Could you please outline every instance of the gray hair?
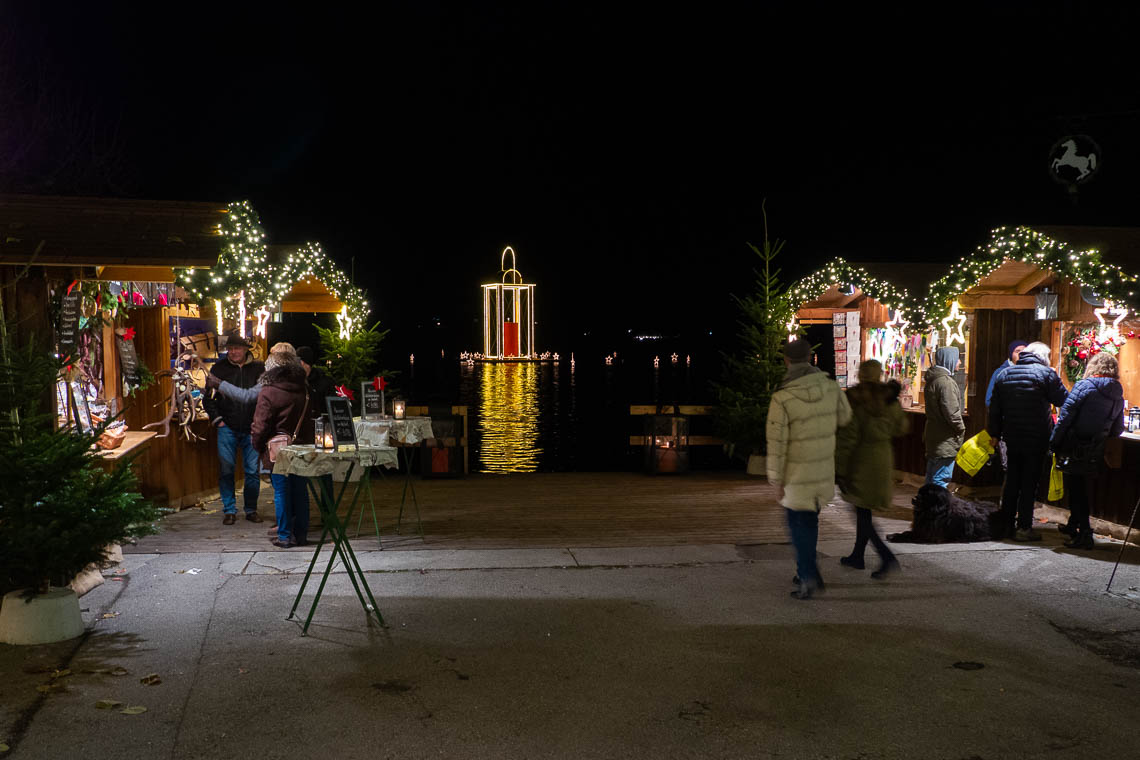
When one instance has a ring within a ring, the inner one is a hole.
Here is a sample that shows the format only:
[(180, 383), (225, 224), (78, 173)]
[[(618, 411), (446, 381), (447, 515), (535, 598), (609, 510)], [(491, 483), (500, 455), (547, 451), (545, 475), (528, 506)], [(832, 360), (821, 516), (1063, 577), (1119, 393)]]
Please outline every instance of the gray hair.
[(1118, 362), (1116, 358), (1106, 352), (1103, 351), (1089, 358), (1083, 378), (1087, 378), (1097, 376), (1113, 378), (1119, 378)]
[(1037, 356), (1047, 363), (1050, 361), (1051, 351), (1050, 347), (1044, 343), (1039, 341), (1036, 341), (1029, 344), (1022, 349), (1023, 353), (1028, 352)]

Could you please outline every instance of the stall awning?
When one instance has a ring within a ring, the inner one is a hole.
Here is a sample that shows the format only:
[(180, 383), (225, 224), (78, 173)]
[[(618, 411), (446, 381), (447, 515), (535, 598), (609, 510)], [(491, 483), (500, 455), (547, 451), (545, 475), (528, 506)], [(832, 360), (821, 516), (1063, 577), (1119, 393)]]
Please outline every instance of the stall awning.
[(15, 195), (0, 195), (0, 264), (32, 264), (48, 266), (131, 267), (158, 267), (167, 270), (174, 267), (211, 267), (216, 264), (223, 241), (218, 227), (228, 213), (224, 203), (154, 201), (104, 198)]
[(328, 313), (339, 313), (344, 304), (332, 294), (322, 281), (315, 278), (307, 278), (298, 281), (281, 301), (281, 312)]

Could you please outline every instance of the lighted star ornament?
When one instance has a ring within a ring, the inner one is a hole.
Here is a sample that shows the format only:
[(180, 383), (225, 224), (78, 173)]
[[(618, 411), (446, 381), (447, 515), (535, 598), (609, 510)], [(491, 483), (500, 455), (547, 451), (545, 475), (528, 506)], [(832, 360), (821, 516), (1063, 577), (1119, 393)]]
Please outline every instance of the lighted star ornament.
[(245, 292), (243, 289), (239, 295), (239, 334), (241, 338), (246, 338), (245, 327), (246, 319), (247, 315), (246, 311)]
[(339, 336), (342, 339), (350, 339), (354, 320), (348, 316), (347, 310), (347, 306), (342, 306), (342, 311), (336, 316), (340, 327)]
[(272, 314), (267, 308), (263, 306), (258, 309), (255, 313), (257, 320), (257, 324), (254, 331), (255, 335), (265, 339), (267, 334), (267, 323)]
[[(1110, 339), (1116, 341), (1120, 339), (1119, 324), (1129, 315), (1129, 310), (1123, 307), (1119, 307), (1111, 301), (1105, 300), (1103, 308), (1096, 308), (1094, 311), (1100, 324), (1097, 341), (1102, 343)], [(1106, 325), (1105, 313), (1115, 317), (1110, 327)]]
[[(950, 346), (956, 341), (964, 346), (966, 342), (964, 335), (963, 328), (967, 318), (959, 312), (960, 306), (959, 302), (956, 300), (952, 303), (949, 315), (941, 321), (942, 326), (946, 333), (946, 346)], [(957, 322), (957, 326), (952, 330), (950, 326), (950, 322)]]

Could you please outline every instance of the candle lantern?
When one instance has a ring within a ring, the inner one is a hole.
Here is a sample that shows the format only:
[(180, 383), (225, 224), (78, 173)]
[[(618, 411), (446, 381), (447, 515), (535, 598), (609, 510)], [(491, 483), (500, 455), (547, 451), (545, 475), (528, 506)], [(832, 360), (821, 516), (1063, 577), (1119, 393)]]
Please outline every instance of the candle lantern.
[(394, 419), (399, 420), (405, 419), (406, 413), (406, 402), (401, 399), (394, 399), (393, 404), (393, 415)]
[(324, 449), (325, 430), (326, 428), (323, 418), (314, 418), (314, 449), (319, 451)]
[(686, 472), (689, 467), (689, 418), (681, 415), (648, 415), (646, 419), (645, 438), (645, 465), (649, 474)]
[(321, 440), (323, 449), (329, 451), (335, 451), (336, 447), (334, 438), (332, 425), (327, 415), (322, 415), (323, 428), (323, 432)]
[[(501, 282), (483, 285), (484, 326), (484, 357), (488, 359), (522, 358), (531, 359), (536, 358), (535, 343), (535, 284), (526, 284), (516, 267), (515, 252), (508, 245), (501, 254)], [(506, 267), (505, 259), (508, 252), (512, 258), (511, 268)]]
[(1131, 432), (1135, 432), (1140, 431), (1140, 407), (1134, 406), (1129, 410), (1128, 425), (1128, 430)]

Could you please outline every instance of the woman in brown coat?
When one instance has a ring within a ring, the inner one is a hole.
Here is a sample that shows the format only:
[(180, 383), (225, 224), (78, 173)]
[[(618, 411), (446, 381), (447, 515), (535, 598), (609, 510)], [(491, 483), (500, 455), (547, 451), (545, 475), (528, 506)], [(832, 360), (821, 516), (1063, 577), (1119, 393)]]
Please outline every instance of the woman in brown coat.
[[(307, 414), (308, 394), (305, 372), (290, 344), (276, 344), (265, 364), (266, 370), (259, 382), (260, 387), (251, 432), (252, 445), (261, 457), (263, 468), (271, 470), (273, 465), (268, 460), (268, 442), (275, 436), (283, 434), (292, 438), (296, 432), (296, 443), (304, 443), (306, 431), (303, 421)], [(309, 503), (306, 478), (295, 475), (281, 475), (273, 473), (271, 477), (273, 487), (277, 521), (277, 534), (270, 542), (282, 548), (306, 545), (309, 520)]]

